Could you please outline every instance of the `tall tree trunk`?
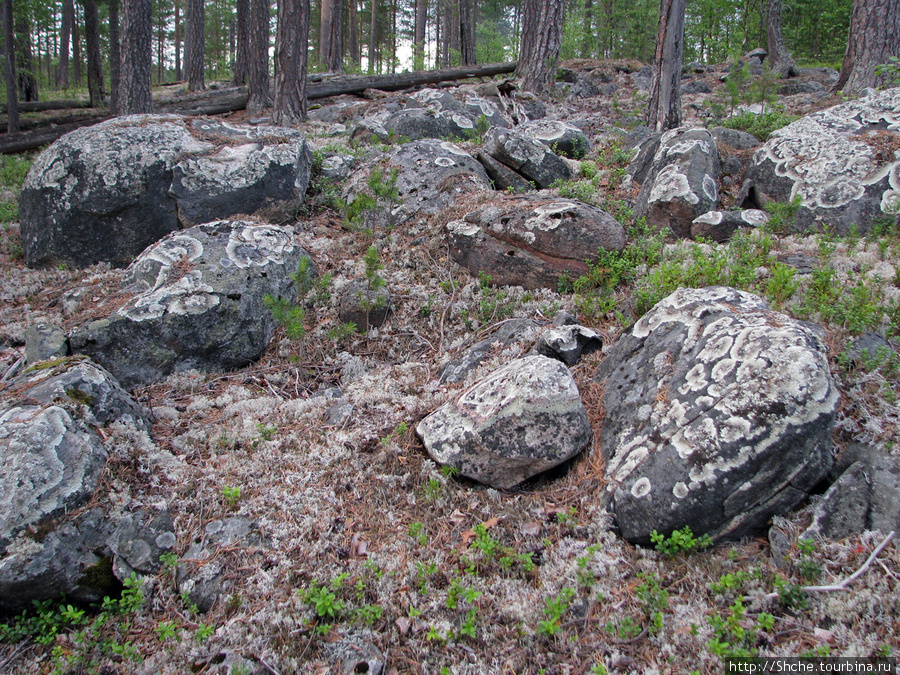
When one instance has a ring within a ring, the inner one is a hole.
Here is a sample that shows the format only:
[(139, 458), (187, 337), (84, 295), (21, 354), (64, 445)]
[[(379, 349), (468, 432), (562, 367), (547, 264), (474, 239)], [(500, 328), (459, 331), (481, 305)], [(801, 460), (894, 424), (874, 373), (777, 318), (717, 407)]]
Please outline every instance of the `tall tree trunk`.
[(584, 9), (584, 31), (582, 45), (582, 58), (594, 58), (594, 49), (595, 39), (593, 31), (593, 7), (592, 0), (585, 0)]
[(236, 5), (236, 52), (234, 66), (233, 84), (242, 85), (247, 82), (249, 75), (250, 31), (250, 0), (237, 0)]
[(460, 28), (460, 45), (461, 65), (475, 65), (477, 62), (475, 42), (475, 23), (474, 19), (475, 13), (474, 0), (459, 0)]
[(84, 0), (84, 7), (86, 48), (88, 60), (88, 84), (91, 107), (99, 107), (103, 105), (105, 96), (100, 45), (98, 12), (96, 0)]
[(447, 57), (447, 66), (452, 66), (459, 65), (457, 61), (461, 52), (460, 31), (460, 0), (448, 0), (447, 7), (448, 44)]
[(120, 85), (118, 114), (150, 113), (152, 109), (151, 90), (152, 56), (152, 21), (151, 0), (124, 0), (123, 12)]
[(342, 24), (343, 8), (341, 0), (323, 0), (321, 7), (320, 32), (320, 62), (331, 72), (339, 73), (343, 71), (343, 33)]
[(275, 55), (275, 72), (273, 114), (273, 123), (282, 126), (292, 126), (306, 119), (307, 110), (306, 87), (308, 41), (310, 22), (310, 11), (309, 0), (279, 0)]
[(175, 80), (180, 82), (183, 78), (181, 56), (182, 54), (182, 24), (180, 12), (180, 5), (179, 0), (174, 0), (174, 32)]
[(427, 0), (415, 0), (414, 38), (413, 41), (413, 70), (420, 71), (425, 69), (425, 50), (426, 30), (427, 8)]
[(679, 126), (681, 122), (681, 102), (680, 83), (682, 70), (685, 11), (686, 0), (661, 0), (653, 74), (651, 84), (648, 117), (648, 126), (654, 131), (665, 131)]
[(781, 21), (781, 0), (768, 0), (767, 6), (766, 23), (769, 65), (773, 73), (781, 77), (791, 77), (799, 75), (799, 71), (784, 42)]
[(79, 24), (79, 18), (77, 14), (77, 5), (73, 4), (73, 13), (72, 34), (71, 38), (72, 42), (72, 74), (76, 86), (80, 86), (82, 79), (82, 66), (81, 43)]
[(360, 56), (359, 23), (357, 0), (348, 0), (348, 55), (353, 65), (354, 70), (358, 71), (360, 64)]
[(31, 29), (30, 18), (22, 13), (16, 20), (16, 37), (15, 44), (17, 53), (16, 57), (18, 76), (19, 97), (23, 101), (37, 101), (39, 98), (37, 81), (34, 72), (34, 68), (31, 38)]
[(2, 59), (7, 98), (7, 132), (11, 134), (19, 131), (19, 116), (16, 81), (16, 72), (14, 40), (12, 0), (2, 0), (0, 21), (2, 21), (3, 45)]
[(204, 73), (205, 49), (205, 0), (187, 0), (186, 9), (185, 59), (189, 84), (188, 87), (189, 91), (203, 90), (205, 88)]
[(376, 43), (377, 29), (377, 4), (376, 0), (370, 0), (370, 19), (368, 53), (368, 71), (370, 74), (375, 72)]
[(66, 90), (69, 86), (69, 62), (70, 40), (74, 13), (73, 0), (64, 0), (62, 7), (62, 19), (60, 29), (59, 58), (56, 81), (57, 89)]
[(249, 88), (248, 110), (255, 113), (270, 105), (269, 72), (269, 49), (270, 9), (269, 0), (251, 0), (250, 35)]
[(334, 0), (321, 0), (319, 8), (319, 40), (318, 61), (319, 65), (327, 68), (330, 51), (331, 51), (330, 42), (332, 35), (332, 17), (334, 10)]
[(110, 110), (115, 114), (119, 107), (120, 73), (120, 62), (121, 56), (120, 49), (119, 26), (119, 8), (120, 0), (110, 0), (109, 5), (109, 46), (110, 52), (109, 56), (110, 86)]
[(563, 0), (525, 0), (520, 49), (516, 76), (522, 79), (522, 88), (537, 93), (545, 93), (550, 89), (555, 79), (555, 71), (561, 47), (564, 12)]
[(844, 94), (856, 95), (866, 88), (889, 84), (889, 77), (885, 75), (878, 75), (875, 70), (877, 65), (887, 63), (889, 58), (897, 55), (900, 48), (900, 0), (854, 0), (852, 10), (848, 42), (843, 64), (838, 81), (834, 87), (834, 91), (843, 90)]

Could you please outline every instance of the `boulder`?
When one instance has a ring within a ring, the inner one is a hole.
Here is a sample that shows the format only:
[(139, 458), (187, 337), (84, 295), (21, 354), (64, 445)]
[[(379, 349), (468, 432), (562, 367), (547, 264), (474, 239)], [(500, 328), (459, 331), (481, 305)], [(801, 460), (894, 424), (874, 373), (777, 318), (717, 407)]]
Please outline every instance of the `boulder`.
[(681, 86), (681, 93), (685, 95), (700, 94), (708, 94), (712, 93), (711, 87), (705, 82), (701, 80), (690, 80)]
[(556, 359), (570, 367), (576, 365), (582, 356), (596, 352), (602, 349), (603, 344), (601, 336), (595, 330), (579, 325), (563, 325), (546, 330), (540, 337), (533, 348), (533, 352), (547, 357)]
[(291, 129), (246, 127), (204, 118), (187, 118), (171, 115), (138, 115), (118, 118), (66, 134), (38, 156), (26, 178), (21, 195), (21, 233), (26, 264), (38, 267), (65, 265), (82, 268), (104, 260), (115, 266), (126, 266), (147, 247), (178, 228), (237, 214), (250, 214), (269, 206), (293, 207), (302, 201), (308, 184), (312, 155), (302, 134)]
[(718, 198), (716, 179), (719, 173), (719, 159), (715, 141), (707, 129), (681, 127), (664, 133), (648, 170), (635, 204), (635, 218), (646, 217), (648, 224), (658, 229), (671, 230), (676, 236), (685, 238), (690, 236), (691, 224), (695, 218), (715, 208)]
[(477, 154), (477, 159), (484, 167), (487, 174), (492, 182), (495, 189), (502, 191), (511, 191), (517, 193), (522, 193), (534, 190), (534, 184), (527, 180), (520, 174), (503, 164), (484, 152), (479, 151)]
[(564, 160), (536, 139), (521, 132), (507, 129), (493, 129), (486, 135), (484, 148), (485, 152), (523, 176), (526, 180), (533, 181), (536, 186), (541, 189), (547, 188), (558, 180), (569, 180), (573, 173)]
[(447, 224), (451, 257), (477, 277), (482, 273), (490, 275), (493, 283), (499, 285), (518, 285), (528, 289), (545, 287), (555, 289), (565, 274), (574, 279), (588, 272), (587, 260), (596, 257), (598, 250), (623, 250), (626, 240), (623, 228), (613, 217), (600, 209), (574, 200), (558, 199), (550, 200), (527, 196), (502, 196), (483, 207)]
[(107, 426), (113, 422), (127, 423), (150, 434), (151, 428), (151, 416), (148, 410), (138, 403), (127, 393), (107, 370), (83, 357), (69, 357), (50, 362), (41, 363), (41, 367), (28, 369), (11, 383), (9, 391), (5, 395), (22, 399), (26, 398), (45, 406), (54, 405), (61, 402), (77, 408), (81, 417), (89, 424), (98, 427)]
[(760, 207), (771, 201), (788, 203), (797, 198), (800, 204), (794, 228), (798, 232), (827, 227), (831, 233), (846, 235), (855, 227), (859, 233), (869, 233), (876, 219), (900, 220), (900, 88), (893, 88), (835, 106), (809, 115), (773, 133), (768, 140), (755, 154), (746, 175), (742, 196)]
[(132, 514), (126, 515), (119, 523), (115, 531), (108, 541), (113, 555), (113, 572), (119, 580), (124, 580), (132, 575), (143, 576), (156, 574), (162, 566), (161, 556), (172, 551), (176, 543), (173, 519), (168, 511), (143, 508)]
[(514, 319), (504, 323), (486, 338), (474, 344), (461, 355), (444, 365), (439, 372), (439, 380), (448, 383), (456, 383), (464, 381), (469, 374), (477, 368), (488, 354), (503, 351), (512, 344), (522, 339), (530, 331), (539, 327), (535, 321), (523, 319)]
[(796, 81), (783, 84), (777, 91), (780, 96), (790, 96), (800, 94), (819, 94), (824, 95), (826, 92), (826, 87), (820, 82), (813, 80), (809, 81)]
[(567, 368), (561, 362), (541, 356), (529, 356), (509, 363), (423, 419), (416, 429), (430, 455), (437, 462), (455, 467), (461, 475), (497, 488), (508, 489), (575, 456), (591, 441), (592, 433), (577, 387)]
[(540, 120), (526, 123), (518, 126), (516, 130), (539, 141), (555, 153), (564, 157), (579, 160), (584, 158), (591, 151), (591, 144), (586, 134), (579, 128), (561, 121), (547, 120)]
[(738, 229), (749, 227), (759, 227), (765, 225), (769, 219), (768, 215), (764, 211), (753, 209), (738, 211), (711, 211), (695, 218), (691, 225), (691, 238), (704, 237), (720, 243), (728, 241)]
[(65, 332), (58, 326), (46, 323), (31, 324), (26, 331), (25, 340), (25, 355), (27, 364), (33, 364), (43, 360), (64, 357), (68, 354), (68, 347)]
[(721, 143), (736, 150), (743, 150), (755, 148), (761, 145), (760, 141), (756, 137), (749, 133), (744, 131), (722, 127), (713, 127), (709, 130), (717, 143)]
[(123, 304), (108, 317), (84, 324), (69, 335), (73, 353), (86, 354), (106, 368), (127, 388), (152, 383), (173, 372), (189, 369), (220, 370), (241, 367), (261, 356), (278, 325), (264, 301), (266, 295), (293, 300), (295, 292), (291, 275), (307, 252), (295, 244), (291, 228), (241, 221), (217, 221), (171, 234), (144, 252), (127, 270), (122, 283)]
[(612, 508), (623, 536), (633, 543), (647, 544), (654, 529), (666, 535), (687, 525), (697, 535), (710, 534), (715, 540), (754, 535), (775, 515), (783, 514), (803, 500), (828, 472), (832, 464), (832, 431), (840, 394), (832, 380), (825, 347), (813, 329), (773, 311), (757, 296), (725, 287), (699, 289), (680, 289), (660, 302), (620, 339), (597, 370), (596, 381), (604, 382), (602, 452), (607, 461), (607, 475), (613, 495)]

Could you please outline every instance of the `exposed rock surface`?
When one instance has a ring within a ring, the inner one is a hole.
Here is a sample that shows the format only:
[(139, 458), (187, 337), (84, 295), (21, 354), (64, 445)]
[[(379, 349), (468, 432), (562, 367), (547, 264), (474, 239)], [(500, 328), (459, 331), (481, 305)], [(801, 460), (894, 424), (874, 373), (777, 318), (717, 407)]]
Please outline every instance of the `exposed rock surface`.
[(573, 159), (582, 159), (591, 151), (591, 145), (587, 136), (581, 129), (560, 121), (542, 120), (526, 123), (518, 126), (516, 130), (534, 138), (542, 143), (556, 154)]
[(366, 280), (356, 280), (347, 285), (342, 291), (339, 301), (338, 312), (341, 323), (353, 323), (357, 329), (364, 332), (371, 327), (380, 327), (386, 320), (390, 313), (392, 296), (388, 288), (383, 286), (376, 288), (370, 287)]
[(572, 175), (572, 171), (562, 158), (553, 152), (542, 143), (531, 136), (518, 131), (506, 129), (492, 129), (485, 137), (484, 151), (495, 159), (521, 174), (525, 179), (533, 182), (540, 189), (547, 188), (558, 180), (568, 180)]
[(831, 232), (846, 236), (855, 225), (860, 233), (870, 233), (874, 219), (882, 218), (899, 219), (900, 203), (900, 88), (894, 88), (841, 104), (809, 115), (773, 133), (767, 142), (755, 154), (742, 193), (762, 207), (767, 201), (786, 202), (799, 198), (800, 206), (794, 228), (798, 233), (827, 226)]
[(795, 507), (826, 474), (833, 463), (831, 434), (839, 396), (831, 377), (824, 346), (812, 330), (786, 316), (772, 312), (757, 296), (723, 287), (677, 290), (640, 319), (607, 355), (595, 378), (605, 382), (602, 448), (613, 493), (613, 509), (623, 536), (631, 542), (649, 543), (652, 530), (667, 534), (688, 524), (695, 534), (708, 533), (715, 538), (732, 538), (752, 534), (764, 526), (769, 518)]
[(587, 445), (591, 438), (591, 429), (574, 380), (564, 364), (542, 356), (531, 356), (509, 363), (423, 419), (416, 428), (429, 454), (438, 462), (455, 467), (465, 476), (494, 487), (508, 489), (573, 457)]
[(493, 351), (501, 351), (524, 336), (530, 331), (539, 327), (536, 321), (523, 319), (515, 319), (504, 323), (495, 331), (486, 338), (478, 342), (468, 349), (460, 356), (445, 364), (439, 372), (439, 380), (449, 383), (455, 383), (464, 381), (470, 372), (476, 369), (487, 355)]
[(256, 129), (203, 118), (186, 118), (170, 115), (141, 115), (122, 117), (66, 134), (38, 156), (27, 176), (21, 194), (21, 231), (26, 264), (43, 267), (62, 264), (81, 268), (105, 260), (116, 266), (126, 266), (149, 245), (181, 227), (238, 214), (249, 214), (276, 204), (298, 204), (306, 192), (312, 155), (301, 132), (273, 127)]
[(534, 351), (539, 354), (562, 361), (567, 366), (573, 366), (585, 355), (593, 353), (602, 349), (603, 344), (601, 336), (595, 330), (579, 325), (564, 325), (549, 329), (543, 333), (534, 347)]
[(277, 326), (271, 312), (264, 304), (265, 295), (293, 299), (293, 282), (290, 276), (306, 253), (294, 243), (292, 229), (242, 221), (218, 221), (171, 234), (145, 252), (128, 268), (123, 283), (124, 304), (108, 317), (84, 324), (69, 336), (73, 353), (87, 354), (108, 369), (127, 388), (156, 381), (172, 372), (192, 368), (214, 370), (238, 368), (260, 357)]
[(697, 217), (715, 208), (718, 198), (717, 178), (719, 173), (719, 159), (715, 141), (708, 130), (681, 127), (664, 133), (650, 165), (635, 204), (635, 218), (646, 217), (648, 224), (658, 229), (671, 230), (677, 237), (690, 237), (692, 221)]
[(756, 137), (749, 133), (744, 131), (723, 127), (712, 127), (709, 131), (717, 143), (721, 143), (734, 149), (741, 150), (751, 149), (762, 145)]
[(26, 333), (26, 341), (25, 354), (27, 363), (32, 364), (47, 359), (63, 357), (67, 355), (68, 349), (65, 332), (58, 326), (42, 323), (30, 325)]
[(728, 241), (737, 230), (746, 227), (759, 227), (765, 225), (769, 219), (767, 212), (755, 209), (748, 209), (741, 211), (711, 211), (695, 218), (691, 225), (691, 238), (704, 237), (720, 243)]
[(108, 541), (113, 554), (113, 572), (118, 579), (123, 580), (134, 574), (141, 576), (155, 574), (162, 567), (161, 556), (172, 551), (176, 543), (173, 519), (167, 510), (158, 511), (151, 509), (141, 509), (136, 513), (127, 515), (120, 521), (114, 533)]
[(575, 278), (589, 271), (585, 261), (596, 256), (598, 250), (621, 250), (625, 244), (625, 234), (621, 225), (610, 215), (598, 208), (576, 201), (564, 199), (551, 200), (524, 196), (502, 196), (477, 211), (471, 212), (462, 219), (448, 223), (447, 228), (453, 259), (477, 277), (482, 272), (490, 275), (493, 283), (501, 285), (519, 285), (529, 289), (544, 287), (555, 289), (564, 274)]

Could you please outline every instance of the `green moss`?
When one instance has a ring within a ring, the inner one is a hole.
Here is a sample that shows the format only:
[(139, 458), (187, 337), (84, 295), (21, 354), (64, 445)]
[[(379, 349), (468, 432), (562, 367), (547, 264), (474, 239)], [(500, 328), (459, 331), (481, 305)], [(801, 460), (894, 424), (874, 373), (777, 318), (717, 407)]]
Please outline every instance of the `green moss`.
[(94, 398), (82, 390), (73, 388), (66, 390), (66, 395), (72, 400), (78, 403), (89, 406), (93, 404)]
[(101, 557), (98, 562), (91, 566), (86, 568), (78, 581), (79, 585), (93, 589), (103, 593), (112, 593), (121, 587), (113, 572), (112, 566), (113, 562), (112, 557)]

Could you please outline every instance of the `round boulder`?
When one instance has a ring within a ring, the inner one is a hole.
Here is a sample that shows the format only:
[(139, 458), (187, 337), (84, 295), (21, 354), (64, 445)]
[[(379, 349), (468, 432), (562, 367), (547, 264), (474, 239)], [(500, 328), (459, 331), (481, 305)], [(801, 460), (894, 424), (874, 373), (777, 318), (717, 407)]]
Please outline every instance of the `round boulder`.
[(660, 302), (628, 331), (606, 356), (595, 377), (605, 384), (602, 447), (613, 497), (613, 509), (623, 536), (631, 542), (647, 544), (654, 529), (666, 535), (686, 525), (696, 534), (709, 534), (715, 539), (748, 536), (760, 531), (774, 514), (784, 514), (807, 496), (832, 467), (832, 432), (839, 396), (830, 372), (825, 348), (814, 331), (784, 315), (775, 313), (757, 296), (725, 287), (679, 290)]

